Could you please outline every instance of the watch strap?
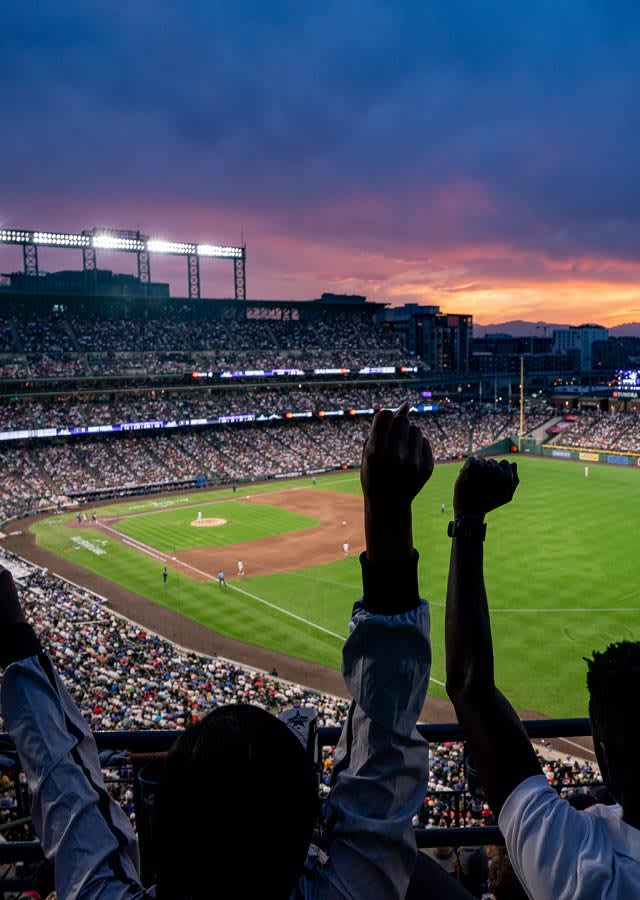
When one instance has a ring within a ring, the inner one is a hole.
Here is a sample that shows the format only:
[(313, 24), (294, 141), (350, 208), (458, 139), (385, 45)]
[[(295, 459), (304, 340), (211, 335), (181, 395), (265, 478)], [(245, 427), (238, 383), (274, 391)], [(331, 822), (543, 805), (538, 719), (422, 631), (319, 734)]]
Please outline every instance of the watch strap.
[(452, 538), (473, 539), (479, 539), (484, 541), (486, 534), (486, 524), (480, 516), (469, 516), (461, 516), (449, 522), (447, 532), (448, 536)]

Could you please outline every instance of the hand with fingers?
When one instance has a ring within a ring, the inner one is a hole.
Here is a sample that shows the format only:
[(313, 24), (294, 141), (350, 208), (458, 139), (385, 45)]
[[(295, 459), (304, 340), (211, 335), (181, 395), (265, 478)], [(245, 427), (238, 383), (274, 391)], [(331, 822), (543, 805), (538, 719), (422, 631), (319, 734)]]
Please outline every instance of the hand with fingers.
[(431, 448), (418, 426), (409, 422), (409, 405), (406, 401), (397, 411), (381, 410), (374, 418), (370, 432), (363, 449), (361, 471), (361, 483), (366, 505), (387, 510), (408, 508), (413, 500), (431, 476), (434, 466)]
[(418, 426), (409, 421), (409, 403), (404, 403), (397, 411), (383, 410), (376, 414), (363, 449), (361, 469), (361, 484), (364, 496), (366, 557), (371, 562), (405, 559), (411, 556), (413, 550), (412, 535), (411, 503), (432, 475), (434, 465), (431, 447)]
[(476, 516), (482, 518), (490, 511), (510, 502), (519, 483), (516, 463), (510, 463), (506, 460), (498, 461), (490, 459), (470, 457), (463, 466), (455, 483), (453, 503), (455, 517)]

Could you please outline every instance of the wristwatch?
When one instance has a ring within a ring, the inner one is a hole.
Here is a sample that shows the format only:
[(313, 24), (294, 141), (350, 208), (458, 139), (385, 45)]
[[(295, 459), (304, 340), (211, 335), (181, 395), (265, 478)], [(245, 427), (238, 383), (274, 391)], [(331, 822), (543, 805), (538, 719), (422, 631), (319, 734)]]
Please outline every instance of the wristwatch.
[(486, 524), (481, 517), (469, 515), (467, 516), (461, 516), (449, 522), (447, 532), (448, 536), (452, 538), (477, 539), (484, 541), (486, 533)]

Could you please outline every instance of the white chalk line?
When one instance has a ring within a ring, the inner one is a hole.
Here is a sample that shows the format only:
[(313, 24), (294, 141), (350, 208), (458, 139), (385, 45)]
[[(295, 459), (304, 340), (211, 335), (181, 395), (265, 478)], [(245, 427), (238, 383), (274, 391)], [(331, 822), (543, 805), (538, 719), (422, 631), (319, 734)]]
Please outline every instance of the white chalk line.
[(578, 748), (581, 752), (585, 752), (590, 754), (595, 757), (596, 755), (593, 750), (567, 738), (562, 737), (554, 738), (554, 740), (562, 741), (574, 747)]
[[(170, 561), (176, 563), (184, 568), (188, 569), (210, 581), (216, 581), (217, 577), (188, 563), (150, 547), (135, 539), (125, 539), (121, 533), (102, 523), (101, 527), (117, 536), (122, 542), (163, 562)], [(227, 583), (228, 587), (280, 613), (325, 633), (341, 641), (345, 641), (345, 636), (336, 633), (314, 622), (296, 614), (233, 584)]]
[[(227, 587), (261, 604), (297, 621), (337, 639), (342, 642), (346, 639), (345, 635), (341, 635), (297, 614), (283, 608), (267, 600), (232, 583), (227, 583)], [(210, 581), (216, 581), (217, 577), (190, 564), (151, 548), (137, 540), (124, 540), (122, 534), (101, 522), (101, 528), (111, 532), (130, 546), (143, 552), (161, 561), (172, 561), (183, 567), (192, 571)], [(445, 683), (430, 675), (430, 681), (444, 688)]]
[(134, 542), (127, 539), (123, 539), (122, 542), (136, 550), (137, 550), (146, 554), (157, 560), (163, 561), (164, 557), (157, 553), (143, 547)]

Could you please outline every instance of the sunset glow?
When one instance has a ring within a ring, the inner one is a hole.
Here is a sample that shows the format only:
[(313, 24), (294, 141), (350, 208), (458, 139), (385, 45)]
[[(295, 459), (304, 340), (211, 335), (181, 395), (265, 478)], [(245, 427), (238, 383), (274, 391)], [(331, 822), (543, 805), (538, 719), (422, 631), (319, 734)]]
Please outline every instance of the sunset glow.
[[(640, 120), (628, 113), (640, 74), (640, 9), (578, 3), (526, 7), (489, 0), (478, 8), (454, 3), (330, 3), (320, 10), (251, 1), (225, 11), (188, 1), (179, 8), (165, 8), (146, 0), (120, 8), (117, 20), (108, 5), (69, 0), (64, 8), (44, 0), (35, 20), (25, 5), (7, 4), (0, 16), (8, 40), (0, 67), (5, 130), (0, 151), (0, 227), (75, 231), (94, 227), (135, 228), (160, 240), (247, 245), (247, 292), (255, 299), (311, 299), (326, 291), (363, 294), (376, 301), (437, 304), (445, 311), (471, 313), (478, 324), (518, 319), (574, 324), (592, 320), (608, 326), (640, 319)], [(232, 295), (231, 266), (206, 259), (201, 271), (203, 295), (221, 297)], [(169, 281), (174, 296), (186, 293), (181, 261), (153, 258), (152, 278)], [(79, 266), (78, 256), (41, 252), (42, 270)], [(21, 255), (0, 247), (0, 273), (21, 270)], [(104, 251), (98, 264), (124, 272), (130, 263)]]

